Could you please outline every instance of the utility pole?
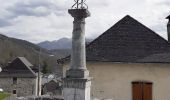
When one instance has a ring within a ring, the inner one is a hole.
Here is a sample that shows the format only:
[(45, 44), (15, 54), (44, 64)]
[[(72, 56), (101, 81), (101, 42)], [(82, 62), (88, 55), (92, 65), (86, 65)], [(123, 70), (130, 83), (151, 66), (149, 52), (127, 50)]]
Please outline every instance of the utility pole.
[(37, 95), (40, 96), (41, 94), (41, 66), (40, 61), (41, 63), (40, 59), (41, 55), (41, 47), (39, 52), (38, 59), (38, 64), (39, 62), (38, 69), (38, 82), (37, 87), (38, 85), (38, 90), (37, 93), (38, 91)]

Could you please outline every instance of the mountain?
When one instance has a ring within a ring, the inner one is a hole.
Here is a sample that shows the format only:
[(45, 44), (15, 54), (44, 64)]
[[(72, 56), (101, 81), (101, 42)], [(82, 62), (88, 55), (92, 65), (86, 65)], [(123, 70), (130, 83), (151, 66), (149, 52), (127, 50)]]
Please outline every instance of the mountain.
[(52, 42), (48, 41), (46, 41), (36, 44), (41, 47), (49, 50), (56, 49), (71, 49), (71, 39), (67, 38), (62, 38), (56, 41), (50, 41)]
[(0, 34), (0, 65), (4, 65), (4, 66), (8, 64), (8, 62), (9, 62), (15, 58), (19, 56), (26, 57), (30, 62), (36, 66), (38, 66), (39, 60), (38, 62), (40, 48), (41, 48), (40, 60), (41, 64), (47, 63), (45, 64), (48, 66), (49, 70), (53, 67), (56, 66), (56, 60), (59, 59), (55, 56), (50, 56), (51, 54), (48, 50), (44, 49), (34, 44), (24, 40), (18, 39), (13, 38), (5, 36), (5, 35)]
[[(52, 51), (57, 50), (64, 50), (71, 49), (71, 43), (72, 45), (71, 40), (72, 39), (66, 38), (62, 38), (56, 41), (50, 41), (52, 42), (48, 41), (46, 41), (36, 44), (41, 47), (49, 50), (54, 50)], [(90, 43), (92, 40), (93, 39), (86, 39), (86, 44)]]

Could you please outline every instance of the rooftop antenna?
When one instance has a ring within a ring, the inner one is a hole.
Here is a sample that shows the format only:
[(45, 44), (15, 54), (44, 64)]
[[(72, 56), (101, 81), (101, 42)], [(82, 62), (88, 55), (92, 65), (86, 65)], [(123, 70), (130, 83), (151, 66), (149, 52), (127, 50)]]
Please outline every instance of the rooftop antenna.
[(86, 0), (74, 0), (75, 2), (75, 4), (70, 8), (75, 9), (88, 9), (88, 7), (86, 3), (85, 4)]

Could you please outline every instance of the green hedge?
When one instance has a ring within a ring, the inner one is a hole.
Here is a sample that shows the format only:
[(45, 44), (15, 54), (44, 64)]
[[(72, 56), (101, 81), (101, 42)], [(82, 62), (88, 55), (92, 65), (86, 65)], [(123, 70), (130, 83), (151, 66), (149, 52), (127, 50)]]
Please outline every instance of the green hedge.
[(0, 100), (2, 100), (6, 97), (10, 96), (10, 94), (2, 92), (0, 92)]

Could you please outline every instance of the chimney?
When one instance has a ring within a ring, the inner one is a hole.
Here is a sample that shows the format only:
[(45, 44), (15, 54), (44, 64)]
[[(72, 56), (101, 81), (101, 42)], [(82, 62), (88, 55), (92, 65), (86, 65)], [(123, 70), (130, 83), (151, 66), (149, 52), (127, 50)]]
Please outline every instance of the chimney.
[(167, 30), (168, 42), (170, 42), (170, 15), (167, 17), (165, 18), (169, 20), (167, 26)]

